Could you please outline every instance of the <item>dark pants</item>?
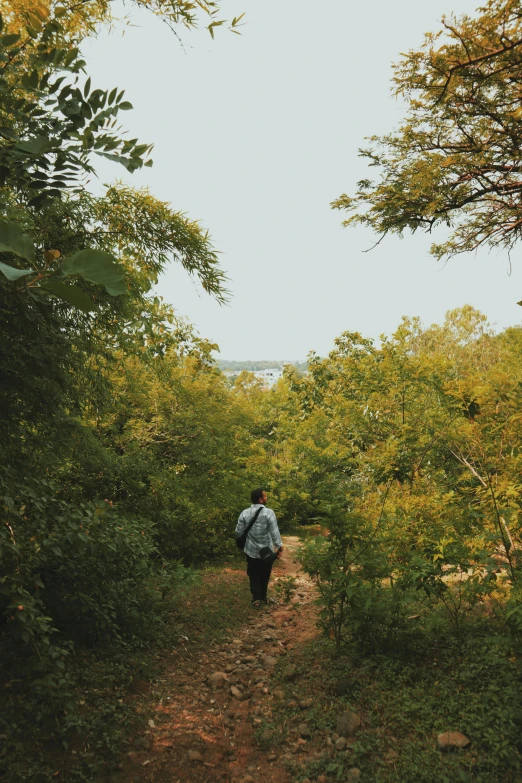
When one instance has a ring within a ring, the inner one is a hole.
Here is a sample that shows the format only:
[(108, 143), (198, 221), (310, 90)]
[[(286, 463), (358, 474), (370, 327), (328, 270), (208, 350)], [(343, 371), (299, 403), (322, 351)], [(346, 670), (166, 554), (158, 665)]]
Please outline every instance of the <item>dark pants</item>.
[(272, 568), (272, 563), (267, 564), (259, 558), (252, 558), (247, 555), (247, 574), (250, 580), (250, 589), (253, 601), (261, 601), (266, 602), (267, 598), (267, 590)]

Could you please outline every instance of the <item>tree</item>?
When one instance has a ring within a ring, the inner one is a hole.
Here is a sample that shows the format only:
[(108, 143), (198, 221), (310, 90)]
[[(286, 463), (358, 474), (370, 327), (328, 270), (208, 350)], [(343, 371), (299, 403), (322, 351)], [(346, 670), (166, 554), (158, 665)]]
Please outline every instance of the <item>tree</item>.
[[(112, 188), (104, 201), (91, 199), (91, 214), (85, 214), (85, 224), (77, 229), (73, 242), (76, 253), (64, 260), (63, 253), (71, 250), (70, 236), (65, 247), (56, 247), (50, 230), (44, 231), (48, 243), (36, 248), (30, 232), (35, 223), (56, 225), (56, 208), (51, 205), (58, 199), (67, 199), (67, 207), (62, 213), (82, 211), (88, 198), (85, 189), (85, 175), (94, 173), (93, 157), (100, 155), (122, 164), (131, 172), (142, 166), (153, 165), (149, 155), (152, 146), (125, 137), (115, 125), (120, 111), (133, 108), (117, 88), (110, 90), (91, 89), (90, 79), (80, 88), (78, 78), (84, 71), (85, 64), (77, 47), (71, 45), (69, 28), (78, 8), (57, 7), (52, 15), (46, 6), (37, 4), (27, 13), (20, 30), (0, 36), (0, 62), (4, 62), (0, 84), (0, 178), (2, 210), (5, 219), (0, 224), (0, 252), (11, 255), (0, 263), (0, 272), (13, 284), (12, 291), (29, 294), (39, 306), (46, 305), (48, 296), (57, 297), (85, 312), (93, 311), (96, 305), (86, 291), (63, 278), (76, 277), (102, 285), (115, 297), (126, 292), (123, 268), (117, 261), (122, 254), (143, 259), (144, 244), (155, 260), (149, 263), (149, 272), (154, 268), (155, 279), (169, 256), (181, 262), (188, 271), (199, 276), (205, 290), (224, 301), (223, 274), (217, 266), (217, 257), (207, 236), (197, 224), (141, 191)], [(46, 207), (52, 213), (39, 220), (34, 214)], [(152, 284), (146, 273), (146, 290)], [(135, 216), (131, 224), (129, 210)]]
[[(38, 12), (48, 13), (53, 8), (60, 7), (68, 11), (67, 31), (71, 40), (79, 40), (94, 32), (99, 23), (110, 23), (116, 20), (113, 12), (114, 0), (73, 0), (69, 2), (57, 2), (53, 0), (0, 0), (0, 10), (10, 28), (17, 30)], [(170, 26), (176, 33), (181, 27), (191, 31), (205, 26), (213, 38), (215, 28), (227, 25), (230, 31), (239, 34), (238, 28), (244, 15), (236, 16), (231, 20), (220, 19), (221, 7), (219, 3), (211, 0), (131, 0), (135, 6), (152, 12)]]
[[(382, 630), (386, 641), (399, 627), (405, 606), (420, 591), (431, 601), (440, 601), (458, 628), (464, 607), (474, 606), (499, 581), (511, 603), (506, 616), (518, 631), (522, 628), (521, 585), (520, 579), (522, 530), (520, 519), (522, 496), (520, 481), (521, 397), (519, 363), (521, 330), (510, 330), (500, 337), (494, 334), (483, 315), (468, 307), (448, 313), (444, 324), (423, 329), (418, 319), (404, 319), (396, 333), (376, 346), (356, 333), (346, 333), (336, 340), (336, 349), (324, 360), (311, 359), (307, 376), (300, 378), (287, 373), (288, 391), (277, 426), (277, 452), (274, 456), (275, 489), (282, 501), (283, 518), (322, 518), (330, 533), (326, 540), (321, 537), (305, 552), (304, 565), (320, 586), (324, 608), (323, 621), (339, 642), (343, 623), (365, 644), (375, 645)], [(457, 590), (447, 589), (450, 576)]]
[(123, 99), (123, 91), (91, 89), (91, 82), (88, 78), (81, 90), (78, 84), (78, 76), (84, 73), (85, 62), (77, 48), (68, 44), (63, 22), (66, 11), (62, 7), (54, 15), (41, 11), (16, 32), (0, 36), (0, 60), (3, 64), (0, 83), (0, 185), (19, 193), (25, 193), (27, 205), (39, 208), (48, 200), (61, 196), (66, 189), (84, 190), (84, 175), (94, 173), (93, 156), (100, 155), (119, 162), (131, 172), (152, 162), (148, 156), (152, 145), (138, 144), (138, 139), (126, 140), (115, 126), (119, 112), (131, 109), (132, 105)]
[[(171, 620), (168, 600), (192, 572), (170, 557), (198, 560), (234, 545), (227, 532), (242, 503), (241, 494), (265, 452), (249, 438), (254, 411), (249, 395), (233, 388), (213, 364), (214, 345), (203, 340), (153, 290), (168, 262), (175, 261), (198, 278), (206, 292), (223, 302), (225, 278), (207, 232), (199, 224), (143, 190), (115, 184), (97, 198), (86, 189), (86, 176), (93, 172), (98, 153), (133, 170), (149, 162), (149, 146), (127, 138), (115, 123), (119, 111), (131, 108), (120, 91), (92, 89), (77, 45), (91, 24), (107, 18), (111, 2), (75, 2), (70, 5), (14, 0), (0, 29), (0, 511), (0, 678), (17, 682), (6, 714), (31, 715), (8, 727), (13, 737), (32, 724), (61, 736), (75, 724), (72, 675), (65, 665), (74, 645), (96, 642), (136, 644)], [(215, 10), (214, 4), (155, 0), (142, 4), (190, 26), (190, 15)], [(7, 720), (1, 716), (0, 731), (6, 732)]]
[(522, 228), (522, 109), (519, 104), (522, 85), (522, 5), (520, 0), (488, 0), (475, 17), (466, 16), (443, 18), (441, 31), (427, 34), (421, 48), (407, 53), (395, 68), (395, 94), (407, 101), (406, 116), (397, 131), (385, 136), (371, 138), (371, 147), (360, 151), (380, 173), (377, 181), (361, 180), (355, 196), (341, 195), (331, 206), (354, 213), (344, 223), (368, 225), (380, 235), (423, 229), (429, 232), (440, 223), (452, 230), (447, 241), (432, 245), (431, 252), (439, 259), (485, 246), (511, 249), (520, 237)]

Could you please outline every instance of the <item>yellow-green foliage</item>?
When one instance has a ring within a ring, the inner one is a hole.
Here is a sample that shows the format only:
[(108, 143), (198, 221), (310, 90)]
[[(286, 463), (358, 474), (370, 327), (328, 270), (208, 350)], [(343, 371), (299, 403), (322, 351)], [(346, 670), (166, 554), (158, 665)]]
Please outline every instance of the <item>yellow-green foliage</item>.
[(518, 632), (519, 612), (517, 606), (522, 545), (521, 503), (522, 373), (518, 359), (522, 344), (522, 331), (514, 328), (496, 336), (479, 313), (468, 307), (449, 313), (443, 325), (423, 329), (418, 321), (405, 319), (395, 334), (377, 346), (355, 334), (343, 334), (328, 359), (311, 361), (309, 375), (303, 378), (289, 376), (286, 406), (293, 414), (282, 418), (277, 463), (282, 511), (295, 521), (316, 517), (332, 530), (330, 538), (311, 542), (304, 562), (329, 595), (325, 601), (333, 613), (329, 621), (360, 622), (375, 596), (347, 615), (341, 610), (349, 589), (351, 601), (369, 589), (379, 591), (387, 583), (397, 601), (415, 590), (442, 601), (457, 626), (462, 612), (492, 594), (512, 596), (508, 618)]
[(476, 249), (482, 245), (510, 248), (519, 240), (520, 232), (519, 196), (522, 189), (521, 164), (522, 115), (519, 98), (522, 79), (522, 10), (519, 0), (489, 0), (473, 15), (443, 17), (439, 30), (426, 35), (423, 45), (404, 54), (396, 67), (393, 80), (395, 93), (407, 103), (407, 114), (397, 130), (381, 137), (371, 137), (369, 147), (360, 152), (378, 172), (377, 178), (360, 180), (355, 196), (343, 195), (333, 203), (334, 207), (353, 213), (344, 224), (366, 224), (383, 236), (389, 232), (428, 230), (441, 223), (452, 231), (449, 241), (432, 245), (432, 251), (438, 258)]

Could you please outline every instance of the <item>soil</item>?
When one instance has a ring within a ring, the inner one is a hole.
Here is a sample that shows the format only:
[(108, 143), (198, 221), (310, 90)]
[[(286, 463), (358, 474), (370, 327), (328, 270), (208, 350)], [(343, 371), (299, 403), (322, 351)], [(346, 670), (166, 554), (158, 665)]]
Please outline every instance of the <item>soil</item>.
[[(312, 584), (300, 570), (294, 556), (300, 539), (288, 536), (284, 539), (285, 548), (283, 556), (274, 566), (271, 584), (283, 577), (295, 576), (297, 588), (290, 603), (252, 609), (252, 619), (239, 629), (235, 629), (224, 642), (202, 650), (191, 657), (179, 657), (163, 675), (163, 695), (134, 744), (136, 748), (126, 756), (119, 780), (137, 783), (201, 783), (291, 783), (294, 779), (284, 762), (289, 749), (282, 750), (278, 742), (271, 742), (271, 715), (285, 700), (285, 692), (274, 678), (274, 671), (282, 669), (292, 674), (292, 660), (302, 645), (317, 634)], [(209, 677), (216, 672), (224, 672), (228, 680), (214, 688)], [(298, 738), (292, 752), (303, 751), (308, 740)], [(248, 590), (246, 574), (243, 589)]]

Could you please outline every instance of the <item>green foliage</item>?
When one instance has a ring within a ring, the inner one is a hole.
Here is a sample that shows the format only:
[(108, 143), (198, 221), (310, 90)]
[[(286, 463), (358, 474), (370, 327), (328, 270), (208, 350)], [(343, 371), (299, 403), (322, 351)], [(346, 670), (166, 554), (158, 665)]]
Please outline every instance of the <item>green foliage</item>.
[(20, 640), (30, 648), (38, 649), (40, 658), (51, 643), (52, 634), (59, 629), (73, 637), (85, 637), (93, 641), (107, 635), (121, 638), (124, 629), (132, 626), (140, 609), (140, 588), (153, 571), (155, 548), (152, 538), (150, 523), (119, 516), (108, 503), (101, 505), (94, 503), (73, 504), (61, 498), (60, 488), (52, 482), (40, 479), (21, 486), (11, 480), (3, 481), (3, 526), (0, 533), (2, 543), (0, 554), (3, 564), (1, 613), (7, 635)]
[[(476, 783), (516, 783), (520, 777), (521, 760), (520, 733), (521, 717), (519, 691), (520, 661), (502, 627), (493, 621), (471, 623), (459, 638), (446, 626), (445, 618), (436, 611), (429, 617), (414, 622), (416, 631), (414, 642), (385, 652), (366, 650), (362, 655), (354, 643), (343, 646), (341, 656), (332, 654), (332, 646), (324, 640), (310, 644), (301, 652), (301, 668), (307, 672), (306, 695), (313, 696), (314, 705), (305, 719), (320, 731), (335, 731), (337, 717), (346, 709), (355, 710), (362, 718), (362, 725), (347, 753), (311, 755), (304, 766), (299, 762), (289, 762), (295, 778), (312, 780), (322, 775), (344, 781), (348, 768), (358, 767), (365, 779), (381, 783), (432, 783), (436, 781), (465, 781)], [(450, 727), (465, 734), (472, 741), (468, 749), (442, 754), (437, 745), (437, 735)], [(292, 716), (280, 709), (274, 733), (277, 738), (288, 731), (289, 721), (303, 720), (303, 712), (296, 710)], [(334, 696), (336, 682), (341, 677), (350, 681), (349, 692), (342, 697)]]
[[(81, 177), (94, 171), (92, 156), (101, 155), (122, 164), (131, 172), (152, 162), (147, 157), (151, 146), (124, 139), (115, 125), (119, 111), (133, 108), (119, 90), (92, 90), (89, 78), (81, 90), (77, 80), (85, 65), (78, 50), (67, 41), (67, 25), (76, 13), (76, 7), (57, 9), (53, 18), (43, 6), (35, 10), (37, 25), (32, 16), (21, 32), (0, 38), (0, 58), (5, 61), (0, 82), (2, 102), (0, 142), (0, 184), (4, 189), (2, 206), (8, 219), (1, 224), (0, 250), (31, 261), (31, 272), (15, 263), (0, 262), (0, 271), (10, 281), (18, 284), (13, 290), (34, 297), (40, 310), (51, 316), (49, 308), (55, 297), (85, 313), (95, 311), (97, 303), (82, 287), (68, 285), (58, 278), (78, 275), (83, 279), (103, 286), (113, 297), (128, 292), (118, 260), (123, 252), (134, 265), (138, 256), (142, 265), (147, 264), (148, 289), (164, 265), (171, 258), (177, 260), (192, 274), (197, 274), (205, 290), (224, 302), (224, 278), (208, 236), (198, 224), (141, 191), (121, 187), (109, 189), (106, 199), (88, 199)], [(52, 202), (63, 198), (67, 203), (61, 210), (62, 226), (71, 224), (71, 209), (77, 216), (83, 212), (84, 221), (74, 236), (74, 247), (60, 246), (58, 234), (49, 230), (61, 211)], [(143, 246), (155, 256), (153, 263), (143, 261)], [(58, 266), (57, 259), (74, 249), (75, 253)], [(43, 209), (45, 214), (40, 217), (34, 212)], [(98, 247), (86, 247), (94, 241)], [(75, 81), (68, 82), (71, 73)]]
[[(149, 146), (124, 137), (115, 124), (120, 112), (133, 108), (120, 91), (93, 89), (77, 44), (91, 24), (109, 17), (107, 3), (82, 3), (50, 12), (43, 4), (19, 1), (6, 14), (5, 34), (0, 40), (2, 65), (0, 123), (0, 436), (2, 447), (0, 486), (0, 675), (8, 697), (1, 720), (0, 774), (13, 780), (52, 777), (57, 743), (66, 753), (75, 732), (92, 732), (93, 744), (59, 766), (74, 779), (95, 779), (107, 773), (103, 758), (114, 758), (128, 711), (88, 680), (99, 669), (126, 694), (122, 665), (115, 674), (92, 662), (96, 657), (113, 660), (132, 649), (140, 657), (148, 647), (176, 645), (191, 618), (178, 619), (182, 598), (199, 589), (200, 574), (190, 564), (221, 555), (233, 547), (231, 529), (244, 503), (245, 484), (260, 484), (259, 472), (269, 467), (261, 445), (252, 446), (251, 429), (260, 421), (249, 391), (232, 387), (213, 365), (212, 352), (218, 347), (202, 339), (152, 290), (169, 262), (179, 262), (219, 302), (226, 301), (225, 277), (206, 229), (144, 190), (115, 184), (98, 198), (84, 190), (84, 175), (94, 172), (97, 154), (119, 162), (131, 171), (149, 163)], [(195, 27), (200, 12), (211, 14), (211, 33), (218, 23), (216, 4), (156, 3), (153, 7), (166, 18)], [(227, 606), (205, 605), (200, 614), (205, 624), (233, 624), (231, 613), (241, 617), (242, 608), (233, 597)], [(91, 695), (90, 715), (78, 693), (80, 688)]]
[(151, 163), (147, 157), (151, 147), (136, 140), (124, 140), (113, 130), (120, 111), (133, 108), (123, 97), (123, 91), (92, 89), (89, 78), (82, 90), (77, 84), (77, 78), (86, 65), (78, 49), (67, 44), (64, 38), (66, 31), (64, 25), (71, 10), (57, 8), (53, 17), (43, 6), (37, 6), (27, 24), (15, 33), (0, 37), (0, 60), (3, 64), (0, 85), (0, 185), (30, 194), (29, 206), (39, 207), (47, 200), (59, 197), (65, 189), (83, 187), (80, 180), (84, 174), (94, 172), (90, 157), (95, 154), (117, 161), (131, 171)]
[(377, 181), (366, 179), (359, 182), (355, 196), (343, 195), (333, 203), (333, 207), (355, 213), (344, 224), (367, 224), (380, 235), (423, 229), (429, 231), (440, 223), (453, 230), (449, 241), (432, 245), (432, 253), (438, 258), (476, 249), (481, 245), (511, 249), (520, 236), (519, 195), (522, 189), (520, 147), (522, 131), (519, 95), (522, 76), (522, 13), (518, 0), (488, 0), (478, 11), (476, 16), (444, 17), (439, 31), (427, 34), (422, 48), (406, 53), (395, 69), (394, 82), (396, 94), (407, 101), (407, 113), (398, 130), (383, 137), (371, 137), (371, 147), (360, 152), (379, 173)]
[(297, 581), (295, 576), (287, 576), (285, 577), (281, 577), (274, 582), (274, 589), (278, 597), (283, 604), (289, 604), (297, 588)]
[(76, 253), (61, 264), (61, 272), (66, 277), (78, 275), (91, 282), (103, 285), (108, 293), (115, 296), (125, 293), (124, 275), (121, 266), (117, 264), (111, 255), (103, 251), (89, 250), (84, 250)]
[[(142, 729), (144, 713), (149, 711), (152, 718), (154, 705), (163, 698), (170, 696), (171, 677), (160, 677), (163, 673), (171, 675), (179, 653), (193, 655), (213, 641), (221, 641), (234, 628), (243, 624), (252, 613), (247, 593), (239, 588), (244, 581), (244, 574), (231, 569), (208, 569), (188, 585), (184, 578), (179, 590), (172, 597), (167, 593), (162, 601), (159, 589), (162, 577), (155, 582), (156, 589), (148, 593), (146, 615), (142, 620), (141, 643), (113, 646), (104, 644), (82, 649), (78, 643), (67, 661), (68, 685), (63, 697), (58, 691), (54, 700), (60, 729), (47, 713), (41, 715), (42, 709), (52, 712), (49, 702), (49, 693), (38, 689), (27, 675), (9, 679), (0, 715), (0, 732), (4, 737), (0, 750), (0, 777), (8, 783), (52, 777), (58, 769), (65, 780), (96, 781), (105, 776), (117, 775), (122, 752), (133, 750), (131, 739)], [(146, 693), (138, 695), (133, 692), (133, 683), (137, 678)]]
[(393, 338), (383, 339), (380, 349), (357, 334), (344, 334), (327, 360), (310, 360), (308, 376), (286, 375), (290, 385), (279, 422), (276, 462), (280, 481), (278, 493), (284, 517), (319, 520), (330, 533), (305, 545), (302, 564), (318, 584), (324, 628), (340, 646), (345, 633), (363, 646), (392, 646), (408, 634), (411, 605), (423, 597), (425, 612), (440, 604), (457, 633), (478, 608), (493, 605), (505, 612), (504, 621), (518, 634), (521, 536), (520, 519), (520, 378), (513, 359), (521, 348), (519, 330), (495, 337), (481, 316), (470, 308), (449, 313), (445, 325), (422, 329), (418, 322), (405, 320)]
[[(202, 28), (206, 29), (214, 40), (216, 28), (225, 27), (231, 32), (240, 35), (240, 29), (244, 13), (234, 17), (230, 20), (220, 19), (221, 7), (219, 3), (213, 0), (134, 0), (137, 6), (150, 10), (157, 15), (163, 18), (172, 29), (177, 32), (179, 28), (185, 28), (191, 30)], [(106, 19), (110, 19), (108, 0), (101, 0), (100, 4), (107, 13)]]
[(0, 223), (0, 252), (8, 252), (32, 262), (35, 268), (21, 269), (0, 262), (0, 270), (9, 281), (15, 282), (24, 277), (22, 286), (13, 290), (15, 294), (25, 293), (42, 307), (45, 301), (40, 295), (48, 292), (76, 308), (88, 313), (95, 309), (94, 303), (87, 293), (77, 286), (63, 283), (58, 277), (79, 276), (85, 280), (104, 286), (107, 292), (113, 296), (122, 295), (126, 290), (123, 268), (110, 253), (94, 250), (84, 250), (76, 253), (68, 258), (57, 267), (55, 263), (61, 254), (58, 250), (44, 251), (39, 254), (40, 266), (35, 264), (35, 248), (30, 236), (22, 231), (17, 224), (4, 221)]

